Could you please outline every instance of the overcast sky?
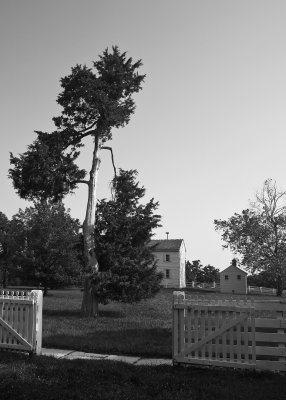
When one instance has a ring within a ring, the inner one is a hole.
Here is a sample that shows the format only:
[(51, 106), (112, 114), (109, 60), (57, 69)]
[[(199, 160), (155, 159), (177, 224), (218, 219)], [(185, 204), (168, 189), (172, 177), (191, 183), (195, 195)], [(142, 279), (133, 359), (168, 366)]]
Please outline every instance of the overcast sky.
[[(228, 250), (222, 250), (220, 235), (214, 231), (213, 219), (225, 219), (249, 206), (249, 201), (267, 178), (276, 179), (279, 186), (286, 189), (285, 163), (286, 121), (286, 0), (84, 0), (2, 0), (0, 4), (0, 34), (1, 68), (0, 81), (1, 131), (0, 164), (1, 210), (9, 217), (30, 204), (18, 198), (7, 175), (9, 167), (9, 152), (16, 154), (26, 151), (27, 147), (36, 137), (34, 130), (50, 131), (54, 129), (52, 118), (60, 113), (55, 99), (60, 91), (59, 81), (76, 64), (91, 64), (105, 48), (116, 45), (135, 60), (142, 59), (144, 65), (140, 71), (147, 74), (143, 89), (135, 98), (137, 108), (127, 127), (113, 131), (113, 140), (108, 144), (113, 147), (116, 166), (125, 169), (137, 169), (139, 181), (146, 187), (146, 201), (152, 197), (159, 201), (163, 227), (156, 231), (156, 238), (166, 238), (165, 231), (170, 232), (169, 238), (184, 238), (188, 260), (200, 259), (204, 265), (211, 264), (220, 269), (227, 267), (233, 256)], [(65, 201), (74, 217), (84, 220), (87, 197), (86, 187), (82, 187)], [(108, 153), (103, 155), (99, 178), (99, 197), (107, 197), (113, 170)], [(92, 147), (88, 141), (79, 162), (83, 168), (90, 170)]]

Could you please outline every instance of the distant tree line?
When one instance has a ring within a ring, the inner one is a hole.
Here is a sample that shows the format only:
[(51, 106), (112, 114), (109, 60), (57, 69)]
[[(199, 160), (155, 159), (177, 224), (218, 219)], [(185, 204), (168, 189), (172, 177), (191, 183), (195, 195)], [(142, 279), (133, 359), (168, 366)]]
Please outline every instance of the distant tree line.
[(209, 264), (205, 266), (202, 265), (200, 260), (195, 260), (191, 262), (189, 261), (186, 262), (186, 282), (191, 282), (193, 281), (202, 283), (206, 283), (219, 282), (219, 269), (218, 269), (213, 266)]

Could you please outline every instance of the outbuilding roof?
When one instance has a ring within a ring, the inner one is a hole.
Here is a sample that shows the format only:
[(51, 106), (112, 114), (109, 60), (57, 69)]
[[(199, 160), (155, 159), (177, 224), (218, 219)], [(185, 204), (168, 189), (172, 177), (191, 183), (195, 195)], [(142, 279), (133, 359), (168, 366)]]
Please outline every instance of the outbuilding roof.
[(238, 269), (238, 270), (246, 275), (248, 274), (246, 271), (236, 265), (237, 266), (231, 265), (230, 266), (221, 271), (220, 272), (220, 273), (224, 273), (230, 268), (234, 268)]
[(163, 239), (161, 240), (150, 240), (150, 243), (149, 241), (148, 246), (152, 248), (152, 251), (156, 252), (167, 251), (179, 251), (180, 247), (181, 247), (182, 243), (184, 243), (183, 239)]

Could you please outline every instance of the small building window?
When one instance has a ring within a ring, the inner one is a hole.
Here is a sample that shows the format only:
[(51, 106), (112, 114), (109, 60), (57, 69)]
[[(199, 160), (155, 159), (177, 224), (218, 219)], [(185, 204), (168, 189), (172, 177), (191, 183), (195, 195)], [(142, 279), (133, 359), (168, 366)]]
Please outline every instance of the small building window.
[(166, 262), (169, 262), (170, 260), (170, 255), (168, 254), (166, 254), (165, 259)]
[(229, 278), (229, 276), (227, 275), (225, 275), (225, 280), (228, 280)]
[(241, 280), (241, 275), (237, 275), (237, 279), (240, 280)]
[(168, 269), (166, 269), (166, 279), (170, 279), (170, 270)]

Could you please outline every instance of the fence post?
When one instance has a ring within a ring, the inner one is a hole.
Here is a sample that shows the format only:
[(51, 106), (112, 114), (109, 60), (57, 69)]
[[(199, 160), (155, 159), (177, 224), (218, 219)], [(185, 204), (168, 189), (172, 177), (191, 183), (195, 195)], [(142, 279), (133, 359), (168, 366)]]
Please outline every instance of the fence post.
[[(285, 312), (281, 311), (277, 311), (276, 313), (277, 317), (280, 321), (280, 327), (281, 328), (277, 329), (277, 333), (285, 335), (285, 330), (283, 326), (284, 326), (282, 322), (285, 316)], [(285, 343), (279, 343), (276, 345), (280, 348), (285, 348)], [(284, 361), (285, 363), (285, 355), (278, 358), (279, 361)], [(280, 300), (280, 304), (285, 302), (281, 301)]]
[(184, 311), (184, 309), (182, 310), (178, 308), (175, 308), (175, 305), (179, 305), (180, 303), (184, 302), (185, 296), (185, 292), (178, 291), (174, 291), (173, 294), (173, 339), (172, 354), (173, 362), (175, 361), (175, 357), (180, 353), (182, 347), (181, 342), (181, 331), (182, 327), (181, 324), (180, 311)]
[(42, 290), (32, 290), (31, 292), (31, 296), (33, 297), (35, 301), (34, 308), (34, 321), (35, 333), (34, 337), (35, 339), (34, 346), (34, 350), (38, 356), (39, 355), (40, 355), (42, 351), (42, 320), (43, 298), (43, 294)]

